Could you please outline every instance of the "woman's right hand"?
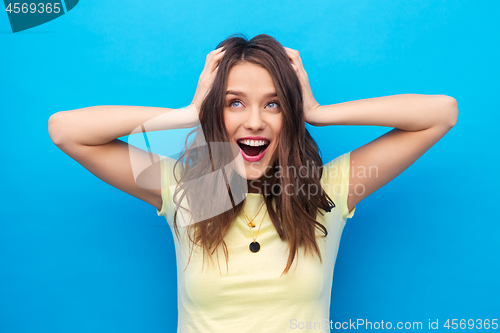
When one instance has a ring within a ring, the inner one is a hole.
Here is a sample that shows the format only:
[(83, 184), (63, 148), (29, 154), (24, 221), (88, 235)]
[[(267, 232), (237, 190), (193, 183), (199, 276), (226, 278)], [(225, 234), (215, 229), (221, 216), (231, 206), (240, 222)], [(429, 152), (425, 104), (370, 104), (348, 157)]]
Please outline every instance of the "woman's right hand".
[(210, 90), (215, 78), (217, 71), (219, 62), (222, 58), (225, 52), (222, 47), (212, 51), (207, 55), (206, 60), (205, 66), (200, 76), (195, 94), (193, 99), (190, 105), (194, 106), (198, 113), (200, 109), (202, 103), (204, 99)]

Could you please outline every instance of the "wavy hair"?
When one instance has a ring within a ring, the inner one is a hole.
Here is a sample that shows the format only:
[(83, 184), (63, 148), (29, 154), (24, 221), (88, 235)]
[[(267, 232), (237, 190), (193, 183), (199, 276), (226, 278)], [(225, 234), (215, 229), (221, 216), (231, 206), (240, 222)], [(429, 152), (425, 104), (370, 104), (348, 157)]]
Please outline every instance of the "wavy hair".
[[(294, 195), (288, 195), (281, 191), (280, 195), (269, 193), (264, 200), (270, 218), (280, 238), (289, 243), (289, 254), (286, 267), (282, 275), (288, 272), (301, 246), (307, 250), (312, 249), (322, 260), (315, 236), (317, 228), (326, 238), (327, 228), (316, 220), (318, 212), (322, 214), (331, 210), (336, 205), (323, 190), (320, 183), (323, 166), (318, 146), (305, 127), (302, 90), (299, 79), (292, 66), (285, 49), (276, 39), (266, 34), (260, 34), (249, 40), (245, 35), (234, 34), (218, 44), (216, 48), (223, 47), (226, 51), (218, 66), (218, 70), (212, 86), (201, 105), (199, 114), (201, 126), (191, 132), (195, 137), (190, 144), (186, 138), (184, 150), (173, 168), (180, 168), (180, 178), (175, 177), (178, 184), (173, 196), (177, 205), (186, 198), (190, 208), (189, 212), (199, 217), (201, 221), (187, 226), (192, 255), (192, 246), (197, 245), (203, 249), (203, 259), (207, 253), (210, 257), (221, 244), (227, 263), (228, 251), (224, 238), (232, 224), (243, 208), (244, 198), (234, 199), (230, 184), (238, 183), (238, 173), (223, 174), (224, 182), (214, 178), (212, 182), (192, 182), (203, 176), (225, 167), (235, 155), (212, 143), (229, 142), (229, 138), (224, 122), (223, 114), (228, 76), (232, 67), (243, 62), (254, 63), (266, 69), (272, 77), (282, 112), (283, 123), (277, 146), (270, 170), (265, 174), (271, 189), (276, 184), (281, 188), (294, 189)], [(218, 215), (203, 220), (215, 208), (199, 201), (199, 193), (216, 198), (225, 195), (231, 198), (232, 208)], [(311, 188), (313, 185), (320, 190), (315, 195), (300, 193), (297, 188)], [(178, 209), (174, 215), (175, 232), (179, 237), (178, 218)], [(289, 170), (290, 166), (297, 174), (273, 172), (280, 169)]]

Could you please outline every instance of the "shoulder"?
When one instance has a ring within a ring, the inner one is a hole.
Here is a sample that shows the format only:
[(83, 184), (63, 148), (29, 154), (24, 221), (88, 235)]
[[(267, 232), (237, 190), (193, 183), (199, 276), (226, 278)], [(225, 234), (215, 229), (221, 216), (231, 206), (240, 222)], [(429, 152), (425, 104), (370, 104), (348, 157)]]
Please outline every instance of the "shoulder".
[(322, 175), (321, 180), (322, 184), (327, 185), (335, 185), (341, 182), (347, 178), (348, 179), (350, 168), (350, 151), (337, 157), (324, 165), (322, 169)]
[(338, 207), (341, 215), (344, 219), (353, 217), (354, 208), (349, 211), (347, 202), (349, 194), (351, 166), (351, 161), (350, 159), (351, 151), (350, 151), (341, 155), (324, 165), (322, 171), (321, 184), (323, 189)]

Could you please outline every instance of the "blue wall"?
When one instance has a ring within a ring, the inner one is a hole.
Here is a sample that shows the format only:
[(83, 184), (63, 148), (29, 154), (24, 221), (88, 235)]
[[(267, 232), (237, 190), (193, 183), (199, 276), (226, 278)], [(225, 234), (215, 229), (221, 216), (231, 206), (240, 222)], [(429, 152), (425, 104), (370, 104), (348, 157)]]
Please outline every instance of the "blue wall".
[[(130, 105), (180, 107), (190, 103), (207, 53), (231, 33), (242, 32), (251, 37), (260, 33), (270, 33), (286, 46), (299, 50), (316, 99), (321, 105), (403, 93), (452, 95), (458, 102), (460, 113), (457, 125), (409, 169), (358, 205), (355, 217), (346, 223), (336, 266), (332, 296), (331, 319), (337, 321), (364, 319), (374, 322), (422, 321), (426, 329), (429, 321), (439, 319), (440, 330), (446, 319), (491, 319), (500, 317), (500, 241), (500, 220), (495, 210), (498, 184), (499, 65), (498, 2), (454, 1), (294, 1), (252, 1), (247, 3), (231, 1), (138, 2), (134, 1), (81, 1), (70, 13), (35, 28), (13, 35), (5, 12), (0, 13), (0, 110), (2, 117), (2, 176), (0, 211), (0, 332), (174, 332), (177, 324), (175, 256), (172, 235), (164, 219), (157, 216), (153, 207), (100, 181), (52, 144), (47, 131), (47, 120), (54, 112), (96, 105)], [(390, 129), (363, 126), (340, 126), (310, 129), (321, 147), (325, 161), (358, 147)]]

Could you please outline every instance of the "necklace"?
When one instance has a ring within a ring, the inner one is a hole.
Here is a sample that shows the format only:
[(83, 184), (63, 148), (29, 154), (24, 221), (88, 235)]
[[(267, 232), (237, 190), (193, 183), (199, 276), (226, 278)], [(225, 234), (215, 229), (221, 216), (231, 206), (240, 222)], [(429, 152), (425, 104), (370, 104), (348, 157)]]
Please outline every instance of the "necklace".
[(248, 221), (247, 225), (251, 228), (254, 228), (255, 227), (255, 223), (254, 225), (253, 221), (259, 214), (265, 203), (266, 202), (264, 202), (259, 209), (257, 213), (253, 219), (251, 221), (248, 217), (244, 210), (243, 211), (243, 212), (245, 216)]
[(254, 222), (253, 221), (259, 214), (261, 210), (264, 205), (264, 203), (263, 203), (258, 212), (252, 220), (250, 220), (244, 210), (243, 211), (243, 212), (245, 216), (248, 221), (247, 225), (249, 226), (252, 236), (253, 240), (254, 241), (250, 243), (249, 248), (251, 252), (255, 253), (259, 251), (260, 249), (260, 245), (256, 240), (257, 237), (264, 218), (267, 213), (267, 211), (263, 216), (257, 232), (257, 234), (255, 237), (252, 230), (255, 226)]

